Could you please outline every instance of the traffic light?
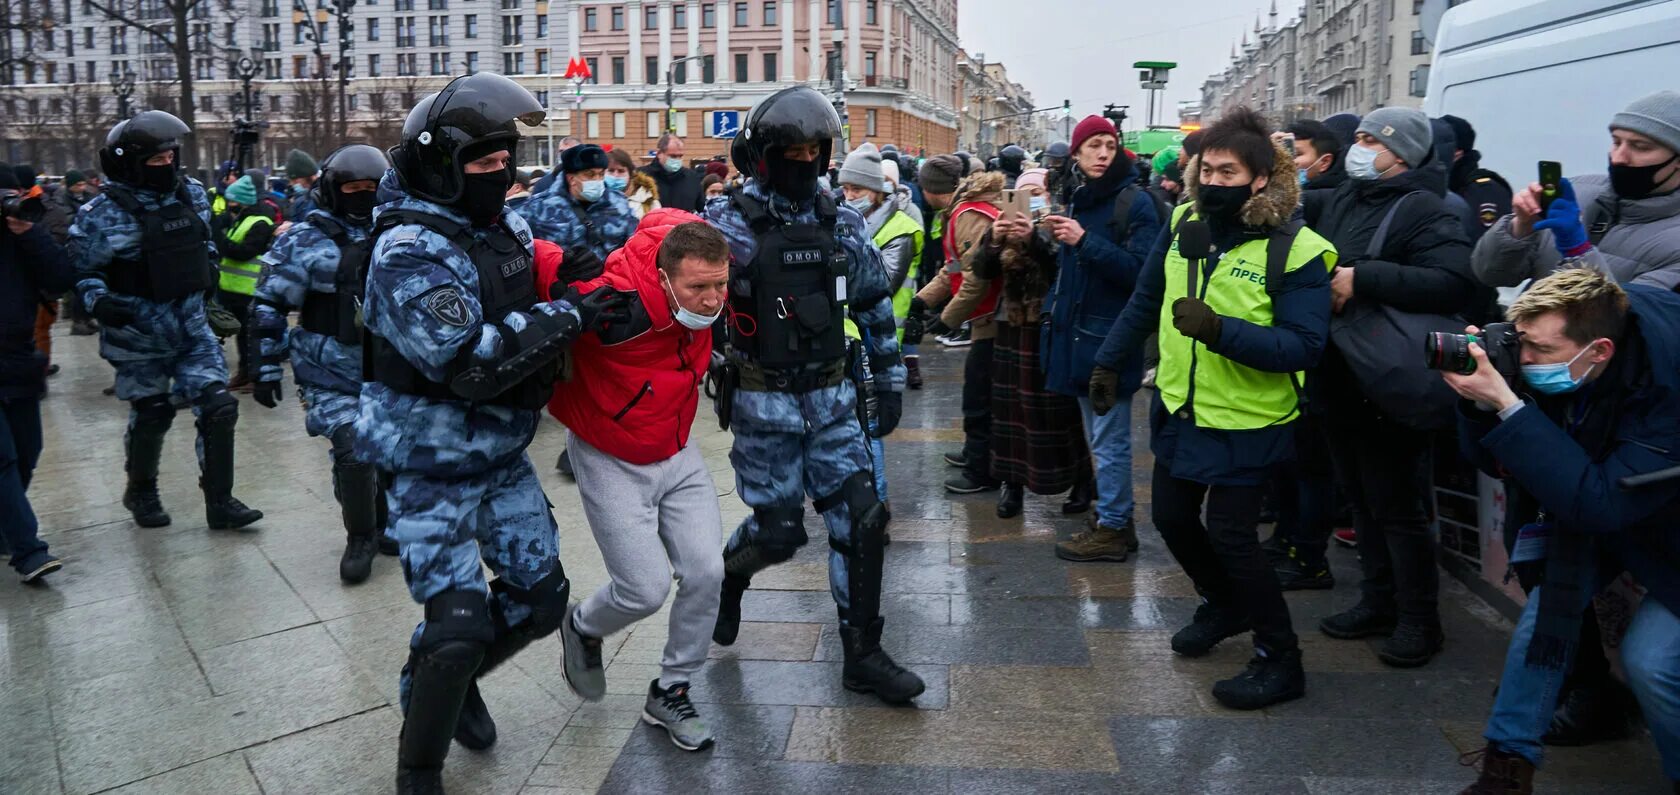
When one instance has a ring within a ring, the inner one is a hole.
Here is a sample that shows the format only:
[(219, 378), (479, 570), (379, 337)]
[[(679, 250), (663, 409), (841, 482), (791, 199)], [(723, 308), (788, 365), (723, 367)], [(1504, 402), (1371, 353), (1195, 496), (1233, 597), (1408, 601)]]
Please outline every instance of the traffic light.
[(1064, 116), (1069, 117), (1071, 116), (1071, 101), (1064, 98), (1063, 107)]

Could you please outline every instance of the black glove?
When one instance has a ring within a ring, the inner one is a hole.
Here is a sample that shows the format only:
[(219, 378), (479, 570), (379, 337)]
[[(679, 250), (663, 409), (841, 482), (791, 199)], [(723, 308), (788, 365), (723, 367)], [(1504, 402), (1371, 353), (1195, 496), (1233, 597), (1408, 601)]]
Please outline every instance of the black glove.
[(951, 332), (953, 329), (945, 324), (941, 318), (936, 318), (926, 327), (926, 333), (932, 334), (936, 336), (942, 336)]
[(877, 438), (883, 438), (892, 432), (898, 425), (902, 415), (903, 406), (902, 393), (897, 391), (881, 390), (876, 393), (877, 408), (875, 420), (876, 427), (871, 435)]
[(253, 391), (253, 397), (257, 403), (268, 408), (275, 408), (283, 396), (282, 382), (278, 381), (259, 381), (254, 384)]
[[(586, 246), (580, 246), (562, 251), (562, 263), (557, 273), (557, 281), (563, 286), (571, 283), (594, 280), (604, 272), (604, 261)], [(551, 295), (556, 293), (551, 291)]]
[(1119, 373), (1115, 371), (1096, 364), (1089, 380), (1088, 395), (1095, 413), (1100, 416), (1105, 415), (1117, 405)]
[(1219, 340), (1221, 331), (1221, 316), (1216, 313), (1203, 300), (1189, 297), (1180, 297), (1174, 301), (1171, 307), (1174, 327), (1183, 335), (1211, 346)]
[(627, 322), (629, 318), (629, 300), (637, 295), (634, 291), (619, 291), (612, 287), (603, 285), (584, 295), (580, 295), (575, 287), (568, 290), (563, 299), (577, 308), (580, 316), (581, 326), (584, 330), (599, 330), (606, 325), (613, 322)]
[(925, 333), (925, 324), (921, 316), (912, 311), (903, 321), (901, 326), (902, 332), (901, 345), (909, 346), (921, 344)]
[(136, 318), (136, 313), (130, 307), (116, 299), (106, 296), (96, 301), (89, 313), (102, 325), (113, 328), (121, 328), (132, 324)]

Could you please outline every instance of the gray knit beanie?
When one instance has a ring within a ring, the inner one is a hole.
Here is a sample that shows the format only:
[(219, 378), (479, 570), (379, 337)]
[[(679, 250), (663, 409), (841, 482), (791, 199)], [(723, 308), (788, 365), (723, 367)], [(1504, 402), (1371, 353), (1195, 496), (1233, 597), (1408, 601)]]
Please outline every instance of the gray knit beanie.
[(1423, 165), (1433, 148), (1433, 132), (1429, 118), (1421, 110), (1397, 107), (1385, 107), (1373, 111), (1363, 117), (1356, 131), (1373, 136), (1398, 157), (1410, 168), (1417, 168)]
[(1613, 129), (1621, 129), (1647, 136), (1672, 151), (1680, 154), (1680, 92), (1665, 90), (1648, 95), (1633, 102), (1625, 109), (1614, 116), (1609, 126)]
[(847, 155), (839, 172), (838, 181), (841, 185), (852, 185), (878, 192), (886, 192), (886, 188), (880, 152), (873, 143), (864, 143)]
[(964, 163), (954, 154), (941, 154), (927, 159), (918, 170), (918, 182), (924, 192), (939, 194), (953, 194), (964, 175)]

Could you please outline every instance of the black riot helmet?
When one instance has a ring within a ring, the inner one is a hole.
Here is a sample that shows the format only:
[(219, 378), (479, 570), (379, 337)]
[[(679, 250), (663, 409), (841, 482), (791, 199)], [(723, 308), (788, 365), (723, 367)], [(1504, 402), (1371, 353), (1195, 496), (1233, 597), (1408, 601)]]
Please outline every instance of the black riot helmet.
[[(841, 124), (835, 109), (820, 93), (806, 86), (794, 86), (777, 91), (753, 107), (740, 133), (733, 141), (731, 155), (734, 165), (745, 177), (757, 180), (787, 198), (801, 201), (809, 199), (816, 191), (818, 174), (830, 161), (834, 139), (841, 135)], [(820, 148), (817, 158), (809, 164), (784, 158), (781, 153), (789, 146), (816, 142)]]
[(902, 169), (903, 163), (900, 157), (900, 153), (895, 144), (886, 144), (880, 147), (880, 155), (883, 161), (890, 160), (899, 164)]
[(360, 213), (345, 205), (344, 196), (340, 189), (346, 184), (359, 181), (372, 181), (377, 184), (384, 176), (389, 167), (386, 155), (377, 148), (366, 144), (350, 144), (341, 147), (327, 156), (320, 164), (320, 175), (311, 191), (316, 205), (335, 215), (358, 217)]
[(144, 186), (147, 181), (144, 169), (146, 160), (165, 151), (174, 151), (176, 156), (173, 168), (178, 175), (181, 138), (192, 130), (175, 115), (159, 110), (146, 110), (113, 126), (107, 137), (106, 144), (100, 151), (101, 170), (112, 179), (131, 186)]
[(1017, 176), (1023, 171), (1023, 164), (1027, 157), (1026, 151), (1018, 145), (1010, 144), (1001, 150), (997, 158), (1000, 170), (1005, 174), (1011, 176)]
[(516, 152), (520, 124), (531, 126), (541, 123), (546, 115), (543, 107), (531, 93), (503, 75), (489, 72), (479, 72), (453, 79), (442, 90), (421, 100), (410, 112), (404, 124), (399, 144), (388, 152), (404, 190), (412, 196), (444, 205), (456, 205), (463, 199), (465, 163), (501, 148)]

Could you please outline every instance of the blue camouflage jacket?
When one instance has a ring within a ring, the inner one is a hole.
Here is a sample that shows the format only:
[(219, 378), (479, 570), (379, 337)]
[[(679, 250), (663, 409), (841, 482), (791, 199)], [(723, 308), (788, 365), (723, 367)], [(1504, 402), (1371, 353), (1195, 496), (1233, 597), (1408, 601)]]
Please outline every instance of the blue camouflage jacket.
[[(172, 302), (156, 302), (134, 296), (110, 293), (105, 282), (105, 270), (115, 257), (132, 258), (139, 254), (142, 232), (141, 222), (120, 207), (110, 196), (101, 194), (80, 207), (67, 235), (67, 248), (77, 275), (76, 296), (88, 310), (105, 295), (130, 306), (136, 314), (135, 322), (123, 328), (101, 328), (100, 355), (110, 361), (147, 359), (173, 355), (190, 347), (203, 338), (215, 339), (208, 326), (203, 294), (194, 294)], [(208, 195), (197, 181), (189, 179), (186, 186), (195, 211), (209, 228), (211, 221), (211, 209)], [(150, 210), (180, 202), (174, 194), (161, 194), (155, 191), (130, 188), (143, 208)], [(217, 257), (214, 242), (205, 242), (212, 261)]]
[(289, 354), (297, 382), (354, 395), (360, 392), (362, 380), (362, 346), (345, 344), (334, 338), (299, 327), (287, 330), (286, 312), (302, 307), (307, 291), (335, 293), (335, 281), (340, 259), (338, 246), (314, 219), (325, 217), (342, 223), (352, 241), (364, 241), (372, 230), (329, 215), (326, 210), (316, 209), (279, 238), (262, 257), (263, 273), (255, 290), (252, 317), (262, 362), (258, 374), (259, 381), (280, 381), (282, 375), (279, 362)]
[[(493, 360), (503, 344), (495, 322), (503, 319), (482, 316), (477, 272), (467, 252), (441, 235), (420, 225), (402, 224), (383, 231), (377, 238), (370, 265), (363, 308), (364, 324), (430, 380), (447, 381), (449, 365), (469, 343), (475, 356)], [(441, 478), (470, 477), (511, 463), (519, 458), (535, 434), (539, 411), (448, 400), (434, 400), (395, 391), (377, 381), (362, 384), (357, 440), (357, 453), (389, 472), (414, 472)], [(375, 211), (375, 226), (383, 213), (398, 209), (426, 212), (466, 226), (469, 220), (453, 209), (396, 193), (394, 173), (388, 173), (381, 186), (381, 204)], [(528, 226), (518, 214), (504, 209), (499, 222), (531, 247)], [(440, 302), (426, 300), (448, 289), (459, 295), (459, 302), (449, 301), (452, 313), (436, 309)], [(568, 303), (552, 302), (547, 308), (577, 313)]]
[(603, 262), (612, 251), (623, 246), (639, 223), (623, 194), (609, 189), (601, 199), (581, 207), (562, 183), (557, 183), (554, 189), (533, 196), (517, 211), (528, 223), (534, 237), (553, 242), (569, 251), (586, 244)]

